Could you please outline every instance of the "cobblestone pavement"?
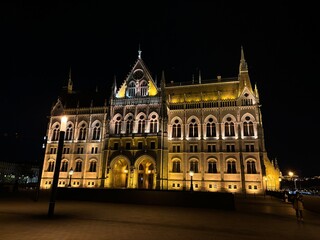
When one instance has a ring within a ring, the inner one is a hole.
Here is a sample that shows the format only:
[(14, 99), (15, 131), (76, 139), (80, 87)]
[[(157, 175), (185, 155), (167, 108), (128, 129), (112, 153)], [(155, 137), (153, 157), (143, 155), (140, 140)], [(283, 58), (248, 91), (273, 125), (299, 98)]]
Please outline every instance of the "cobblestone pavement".
[(42, 198), (37, 201), (28, 198), (4, 198), (0, 196), (0, 240), (22, 239), (27, 240), (70, 240), (75, 239), (79, 240), (136, 239), (142, 240), (146, 239), (159, 240), (181, 239), (185, 240), (194, 239), (215, 239), (220, 240), (231, 239), (244, 240), (257, 239), (261, 240), (265, 239), (282, 240), (291, 239), (320, 240), (320, 213), (305, 210), (305, 222), (297, 222), (294, 211), (290, 203), (285, 203), (278, 199), (264, 196), (247, 198), (235, 197), (235, 210), (224, 210), (197, 208), (171, 207), (130, 204), (121, 204), (97, 202), (63, 201), (56, 201), (54, 215), (51, 219), (47, 216), (48, 210), (48, 198)]

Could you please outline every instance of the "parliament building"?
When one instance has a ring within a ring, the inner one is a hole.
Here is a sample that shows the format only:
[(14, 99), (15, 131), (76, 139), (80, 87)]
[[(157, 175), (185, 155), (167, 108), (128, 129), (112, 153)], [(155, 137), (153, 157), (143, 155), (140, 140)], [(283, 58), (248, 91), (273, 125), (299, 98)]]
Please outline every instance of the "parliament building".
[(167, 81), (163, 71), (159, 84), (152, 76), (141, 56), (141, 51), (138, 52), (138, 58), (123, 81), (118, 85), (115, 78), (110, 93), (96, 91), (88, 92), (84, 91), (80, 92), (74, 90), (70, 72), (67, 84), (54, 104), (48, 117), (47, 138), (41, 181), (41, 189), (50, 189), (53, 182), (61, 125), (62, 115), (67, 117), (60, 168), (58, 187), (87, 188), (104, 188), (166, 190), (187, 191), (191, 189), (195, 191), (227, 192), (253, 194), (262, 194), (267, 190), (279, 190), (280, 171), (276, 162), (269, 159), (265, 148), (263, 124), (258, 89), (252, 86), (244, 53), (241, 47), (239, 70), (238, 76), (231, 78), (201, 79), (201, 75), (190, 82)]

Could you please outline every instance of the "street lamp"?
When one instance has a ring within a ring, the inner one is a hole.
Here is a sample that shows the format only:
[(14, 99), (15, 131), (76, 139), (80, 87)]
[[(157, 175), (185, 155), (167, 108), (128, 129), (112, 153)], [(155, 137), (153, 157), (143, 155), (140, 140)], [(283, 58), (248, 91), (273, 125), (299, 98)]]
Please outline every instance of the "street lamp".
[(194, 171), (189, 171), (190, 179), (190, 190), (192, 193), (193, 189), (193, 179)]
[(56, 196), (57, 189), (59, 177), (61, 162), (62, 158), (62, 154), (64, 142), (65, 133), (66, 129), (67, 122), (67, 118), (68, 117), (64, 116), (61, 118), (61, 122), (59, 136), (58, 146), (56, 158), (56, 162), (54, 172), (53, 180), (51, 189), (51, 193), (49, 205), (48, 214), (49, 217), (52, 217), (54, 213), (54, 211)]
[(74, 169), (73, 171), (72, 166), (69, 171), (69, 182), (68, 187), (71, 187), (71, 183), (73, 172), (74, 174)]

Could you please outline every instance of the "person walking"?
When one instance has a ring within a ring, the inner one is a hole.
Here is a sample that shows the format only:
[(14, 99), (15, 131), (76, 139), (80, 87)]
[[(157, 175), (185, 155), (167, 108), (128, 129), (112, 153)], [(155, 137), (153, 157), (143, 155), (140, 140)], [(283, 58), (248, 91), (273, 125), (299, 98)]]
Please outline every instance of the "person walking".
[(300, 192), (296, 192), (293, 202), (293, 208), (294, 208), (296, 212), (296, 216), (298, 221), (302, 221), (304, 220), (303, 217), (304, 204), (303, 201), (303, 196)]

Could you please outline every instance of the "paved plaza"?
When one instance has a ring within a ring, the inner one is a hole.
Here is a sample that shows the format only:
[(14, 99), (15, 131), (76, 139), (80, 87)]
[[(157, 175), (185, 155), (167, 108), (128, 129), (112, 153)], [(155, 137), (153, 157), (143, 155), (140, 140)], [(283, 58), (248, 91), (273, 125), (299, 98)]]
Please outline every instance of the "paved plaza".
[(304, 222), (298, 222), (291, 204), (269, 196), (245, 197), (235, 197), (235, 210), (223, 210), (200, 208), (172, 207), (131, 204), (122, 204), (98, 202), (72, 201), (60, 200), (56, 201), (54, 215), (51, 219), (47, 216), (49, 198), (40, 196), (38, 201), (28, 197), (4, 197), (0, 195), (0, 240), (22, 240), (70, 240), (74, 239), (81, 240), (108, 240), (137, 239), (141, 240), (148, 239), (160, 240), (181, 239), (186, 240), (193, 239), (240, 240), (263, 239), (282, 240), (291, 239), (320, 240), (320, 213), (305, 210)]

